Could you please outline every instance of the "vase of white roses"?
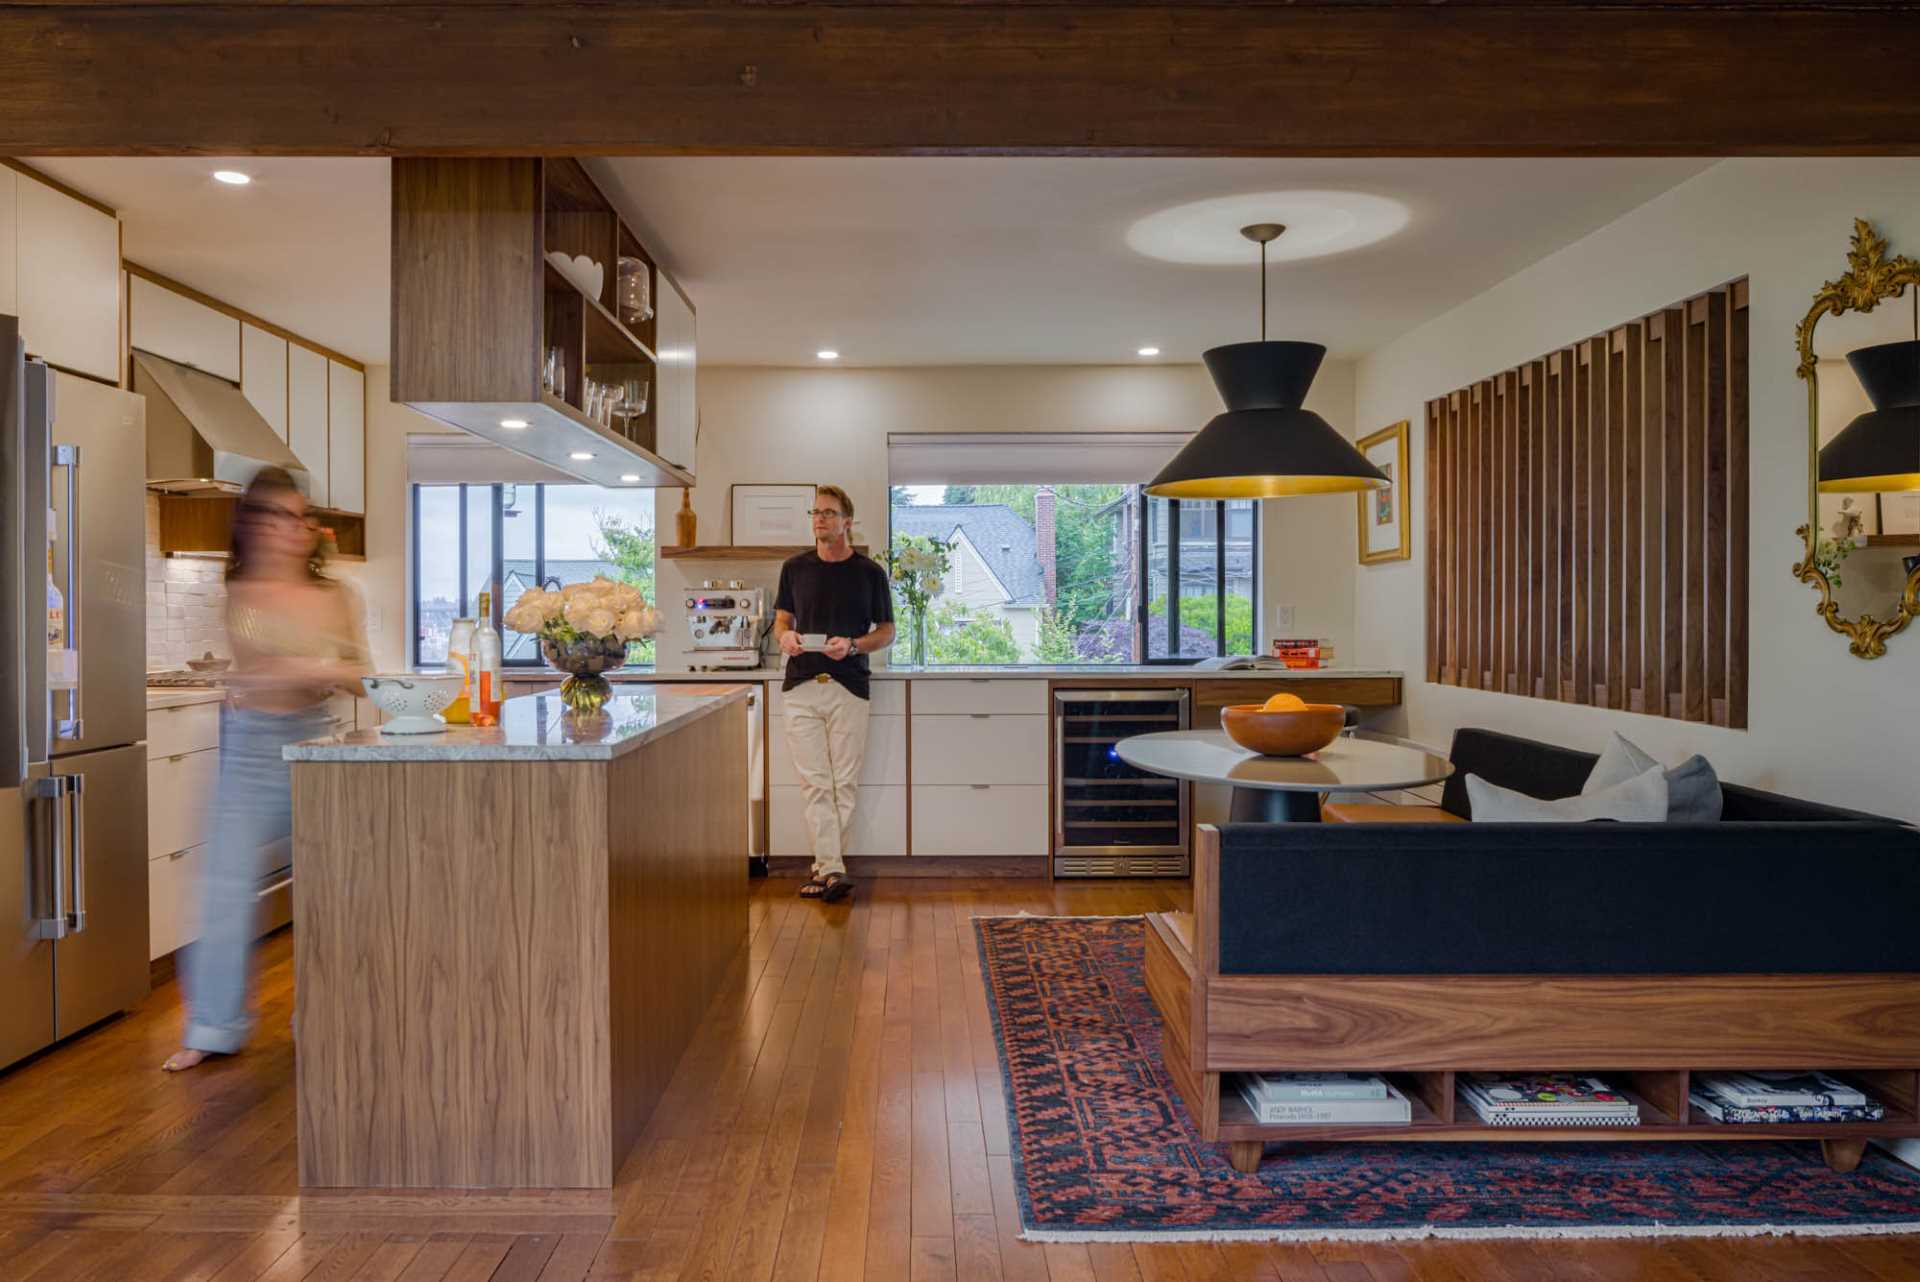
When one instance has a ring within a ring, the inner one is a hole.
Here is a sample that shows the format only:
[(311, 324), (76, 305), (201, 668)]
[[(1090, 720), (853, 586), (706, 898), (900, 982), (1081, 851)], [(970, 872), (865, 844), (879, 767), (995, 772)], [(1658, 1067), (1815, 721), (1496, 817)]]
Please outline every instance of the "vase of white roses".
[(951, 543), (936, 538), (903, 534), (896, 536), (888, 553), (889, 574), (908, 616), (910, 662), (917, 667), (926, 664), (928, 651), (927, 622), (929, 602), (943, 590), (943, 580), (950, 566)]
[(598, 576), (590, 582), (570, 584), (552, 592), (537, 588), (527, 589), (504, 617), (509, 629), (538, 637), (544, 657), (556, 668), (569, 674), (559, 691), (562, 701), (574, 715), (597, 714), (613, 691), (602, 672), (625, 663), (629, 643), (651, 635), (657, 630), (657, 615), (637, 588)]

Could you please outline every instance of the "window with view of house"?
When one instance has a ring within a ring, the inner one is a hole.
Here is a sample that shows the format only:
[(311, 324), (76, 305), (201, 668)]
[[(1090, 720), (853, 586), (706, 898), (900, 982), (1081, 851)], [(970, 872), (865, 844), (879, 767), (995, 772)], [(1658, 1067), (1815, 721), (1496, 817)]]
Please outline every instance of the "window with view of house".
[[(602, 576), (638, 586), (651, 602), (654, 597), (655, 536), (653, 490), (539, 483), (417, 484), (412, 486), (412, 571), (413, 663), (420, 667), (445, 663), (449, 631), (455, 618), (475, 616), (480, 592), (495, 584), (495, 624), (525, 589), (544, 584), (550, 588)], [(504, 664), (535, 667), (543, 662), (536, 637), (503, 628)], [(649, 638), (629, 647), (629, 664), (653, 663), (653, 641)]]
[[(890, 494), (890, 546), (934, 542), (944, 547), (948, 567), (925, 610), (926, 662), (937, 664), (1052, 663), (1088, 664), (1179, 663), (1220, 655), (1252, 653), (1258, 564), (1258, 512), (1253, 501), (1172, 501), (1149, 496), (1135, 483), (896, 484)], [(906, 600), (895, 601), (902, 640), (897, 662), (912, 660), (913, 614)]]

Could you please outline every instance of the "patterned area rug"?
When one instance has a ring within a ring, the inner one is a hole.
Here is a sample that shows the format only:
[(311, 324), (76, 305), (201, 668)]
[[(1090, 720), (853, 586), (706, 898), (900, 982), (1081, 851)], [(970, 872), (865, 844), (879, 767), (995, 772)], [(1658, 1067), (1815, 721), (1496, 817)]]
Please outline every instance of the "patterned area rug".
[(1829, 1171), (1815, 1143), (1309, 1144), (1272, 1148), (1256, 1174), (1235, 1172), (1222, 1147), (1199, 1139), (1161, 1063), (1160, 1023), (1143, 981), (1144, 921), (1134, 918), (1022, 917), (978, 918), (976, 930), (1000, 1054), (1024, 1236), (1036, 1240), (1370, 1239), (1375, 1238), (1920, 1233), (1920, 1172), (1871, 1147), (1855, 1173)]

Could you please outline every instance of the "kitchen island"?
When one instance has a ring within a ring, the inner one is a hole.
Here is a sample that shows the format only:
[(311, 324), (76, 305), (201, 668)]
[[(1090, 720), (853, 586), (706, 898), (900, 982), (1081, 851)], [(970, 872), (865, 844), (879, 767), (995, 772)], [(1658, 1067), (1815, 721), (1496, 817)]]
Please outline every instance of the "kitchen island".
[(576, 725), (553, 695), (508, 699), (498, 728), (457, 727), (432, 735), (341, 734), (288, 747), (294, 791), (296, 1024), (299, 1166), (302, 1187), (471, 1188), (607, 1187), (644, 1126), (747, 934), (746, 686), (624, 686), (593, 725)]

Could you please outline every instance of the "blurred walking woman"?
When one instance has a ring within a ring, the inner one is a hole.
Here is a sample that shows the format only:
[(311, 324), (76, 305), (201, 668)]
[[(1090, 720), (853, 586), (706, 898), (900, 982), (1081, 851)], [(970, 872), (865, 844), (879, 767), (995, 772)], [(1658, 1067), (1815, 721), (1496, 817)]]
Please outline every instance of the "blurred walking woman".
[(261, 849), (291, 840), (290, 769), (281, 757), (284, 745), (329, 733), (325, 702), (335, 690), (358, 694), (367, 663), (360, 607), (351, 589), (323, 574), (318, 527), (288, 472), (268, 466), (251, 481), (236, 511), (227, 577), (227, 622), (234, 660), (222, 715), (220, 773), (199, 895), (199, 937), (186, 951), (184, 975), (188, 1017), (181, 1049), (163, 1065), (168, 1072), (192, 1068), (210, 1054), (234, 1054), (244, 1046), (250, 1033), (249, 960), (256, 910), (255, 888), (263, 863)]

